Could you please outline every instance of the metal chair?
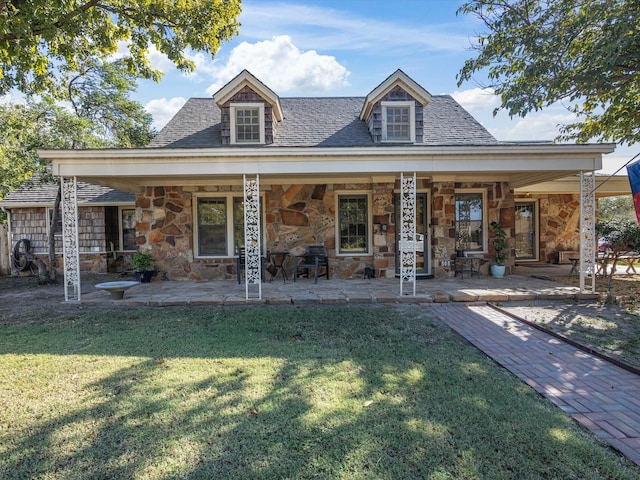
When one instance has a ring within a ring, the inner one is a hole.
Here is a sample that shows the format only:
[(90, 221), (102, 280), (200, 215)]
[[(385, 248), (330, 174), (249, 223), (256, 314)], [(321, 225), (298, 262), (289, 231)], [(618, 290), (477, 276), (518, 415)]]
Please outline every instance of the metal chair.
[[(294, 283), (299, 275), (309, 277), (310, 270), (313, 270), (314, 276), (314, 283), (317, 284), (318, 278), (324, 276), (329, 280), (329, 264), (326, 249), (324, 245), (309, 245), (303, 255), (294, 257), (293, 279)], [(320, 273), (320, 269), (324, 269), (323, 273)]]

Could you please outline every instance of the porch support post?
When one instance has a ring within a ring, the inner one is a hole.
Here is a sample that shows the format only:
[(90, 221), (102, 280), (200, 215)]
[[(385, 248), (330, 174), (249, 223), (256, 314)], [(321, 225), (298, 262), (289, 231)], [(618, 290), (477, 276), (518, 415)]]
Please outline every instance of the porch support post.
[(595, 293), (596, 260), (595, 217), (595, 177), (594, 172), (580, 172), (581, 186), (580, 211), (580, 267), (579, 271), (580, 279), (580, 293)]
[(400, 265), (400, 295), (403, 296), (403, 288), (404, 282), (412, 282), (412, 295), (415, 296), (416, 292), (416, 175), (414, 171), (412, 176), (406, 177), (401, 172), (401, 192), (400, 197), (401, 217), (399, 251)]
[(63, 242), (64, 283), (65, 301), (81, 301), (80, 269), (78, 235), (77, 187), (76, 177), (69, 178), (61, 177), (61, 200), (62, 210)]
[(261, 240), (260, 217), (259, 184), (259, 175), (256, 175), (254, 179), (248, 178), (243, 174), (244, 192), (244, 227), (245, 249), (245, 285), (246, 299), (250, 299), (250, 285), (254, 284), (258, 284), (258, 299), (262, 299), (261, 284)]

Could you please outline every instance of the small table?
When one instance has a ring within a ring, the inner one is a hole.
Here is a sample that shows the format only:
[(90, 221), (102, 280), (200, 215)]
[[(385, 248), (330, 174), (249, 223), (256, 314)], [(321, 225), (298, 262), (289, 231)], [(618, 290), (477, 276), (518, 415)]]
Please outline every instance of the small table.
[(283, 278), (283, 282), (287, 282), (287, 274), (284, 268), (284, 263), (286, 259), (289, 254), (290, 253), (282, 251), (280, 252), (271, 252), (270, 255), (271, 262), (274, 268), (272, 272), (270, 270), (271, 276), (272, 274), (272, 279), (276, 277), (280, 271)]
[(474, 273), (479, 276), (480, 258), (476, 257), (455, 257), (455, 275), (456, 277), (459, 273), (463, 279), (464, 277), (464, 273), (467, 272), (472, 277)]
[(131, 281), (116, 281), (112, 282), (106, 282), (95, 285), (95, 288), (108, 291), (113, 299), (122, 299), (126, 290), (134, 286), (139, 284), (139, 282)]

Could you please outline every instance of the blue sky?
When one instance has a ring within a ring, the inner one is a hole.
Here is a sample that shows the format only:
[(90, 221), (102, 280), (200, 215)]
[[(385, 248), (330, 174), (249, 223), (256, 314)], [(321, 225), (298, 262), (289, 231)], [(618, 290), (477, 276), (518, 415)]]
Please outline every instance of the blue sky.
[[(472, 56), (471, 44), (475, 35), (483, 31), (483, 25), (473, 17), (455, 14), (462, 2), (457, 0), (291, 0), (285, 1), (243, 0), (240, 34), (221, 48), (213, 60), (201, 54), (193, 53), (193, 59), (198, 66), (193, 75), (183, 75), (163, 56), (152, 51), (152, 64), (166, 73), (159, 84), (143, 81), (135, 97), (153, 114), (156, 128), (161, 128), (189, 97), (209, 97), (245, 67), (282, 97), (301, 96), (365, 96), (399, 67), (432, 94), (450, 94), (469, 111), (499, 140), (552, 140), (557, 134), (557, 124), (571, 121), (571, 114), (560, 104), (523, 118), (510, 119), (504, 112), (493, 118), (492, 111), (498, 104), (497, 98), (485, 87), (487, 79), (480, 75), (472, 81), (458, 86), (456, 76), (466, 59)], [(605, 160), (605, 171), (612, 172), (635, 153), (633, 149), (622, 148)]]

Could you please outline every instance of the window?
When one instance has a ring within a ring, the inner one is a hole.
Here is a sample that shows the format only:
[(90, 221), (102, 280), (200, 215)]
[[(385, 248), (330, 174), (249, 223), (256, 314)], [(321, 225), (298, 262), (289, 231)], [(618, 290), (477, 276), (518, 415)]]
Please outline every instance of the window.
[(415, 106), (414, 102), (382, 102), (383, 141), (390, 142), (415, 142)]
[(484, 192), (458, 192), (455, 196), (456, 250), (464, 250), (468, 252), (486, 252), (486, 221), (484, 211), (485, 202), (484, 197)]
[(369, 224), (368, 199), (368, 195), (341, 195), (338, 199), (338, 242), (340, 254), (368, 253), (369, 247)]
[(230, 109), (231, 119), (231, 144), (264, 144), (264, 104), (250, 103), (248, 104), (232, 104)]
[(132, 251), (136, 250), (136, 222), (135, 209), (131, 208), (122, 208), (120, 218), (122, 239), (121, 243), (123, 251)]
[[(231, 256), (236, 254), (237, 249), (244, 246), (244, 202), (242, 197), (206, 197), (197, 198), (197, 256)], [(262, 210), (262, 203), (260, 209)]]

